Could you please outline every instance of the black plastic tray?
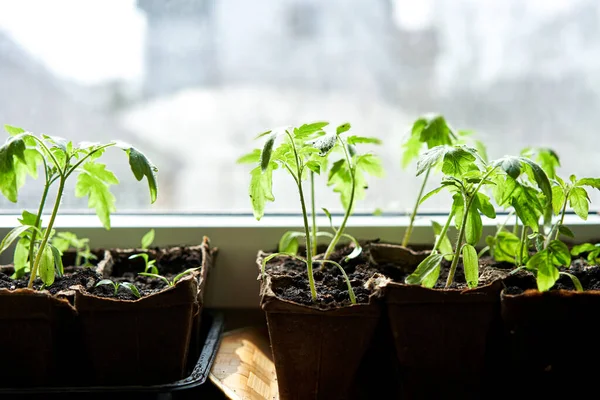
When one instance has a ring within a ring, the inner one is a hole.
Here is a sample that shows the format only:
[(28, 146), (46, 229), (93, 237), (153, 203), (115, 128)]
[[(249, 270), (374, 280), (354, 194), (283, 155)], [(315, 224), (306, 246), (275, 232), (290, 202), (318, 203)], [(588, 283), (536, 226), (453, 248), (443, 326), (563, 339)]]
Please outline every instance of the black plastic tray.
[(205, 310), (202, 316), (202, 330), (201, 334), (204, 339), (200, 355), (190, 375), (184, 379), (171, 383), (148, 386), (106, 386), (56, 387), (14, 388), (0, 388), (0, 398), (17, 398), (21, 399), (28, 398), (36, 399), (41, 398), (47, 399), (52, 398), (77, 398), (81, 399), (96, 398), (105, 398), (112, 397), (116, 400), (116, 395), (121, 394), (127, 395), (128, 400), (140, 398), (170, 399), (191, 391), (203, 385), (207, 379), (219, 346), (224, 325), (224, 318), (221, 312)]

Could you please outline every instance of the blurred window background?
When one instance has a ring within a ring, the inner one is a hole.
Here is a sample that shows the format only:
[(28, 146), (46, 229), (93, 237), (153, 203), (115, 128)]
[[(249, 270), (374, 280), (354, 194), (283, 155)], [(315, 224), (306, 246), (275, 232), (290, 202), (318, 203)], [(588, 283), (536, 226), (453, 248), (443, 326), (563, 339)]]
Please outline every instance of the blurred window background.
[[(371, 148), (382, 157), (387, 173), (384, 179), (371, 179), (366, 199), (357, 204), (357, 212), (406, 212), (412, 207), (420, 185), (413, 166), (401, 169), (401, 145), (413, 120), (425, 112), (443, 113), (454, 128), (474, 131), (487, 145), (490, 159), (519, 152), (527, 146), (552, 147), (562, 159), (561, 175), (599, 176), (600, 76), (600, 2), (593, 0), (201, 0), (0, 0), (0, 124), (10, 124), (35, 132), (65, 137), (77, 141), (120, 139), (131, 143), (145, 152), (159, 169), (159, 200), (151, 207), (144, 183), (137, 183), (128, 169), (126, 157), (117, 150), (107, 152), (106, 162), (122, 181), (114, 188), (119, 212), (251, 212), (247, 189), (250, 167), (234, 163), (238, 157), (259, 145), (252, 138), (273, 127), (314, 121), (351, 122), (355, 134), (380, 137), (385, 145)], [(275, 202), (267, 206), (267, 212), (298, 212), (297, 195), (287, 176), (275, 177)], [(23, 207), (36, 208), (42, 183), (28, 180), (20, 196)], [(87, 199), (76, 199), (71, 189), (65, 197), (62, 211), (87, 211)], [(422, 212), (448, 210), (450, 196), (424, 202)], [(332, 210), (340, 210), (336, 195), (324, 189), (318, 203)], [(17, 207), (2, 197), (0, 207), (6, 213)], [(598, 209), (600, 197), (593, 193), (591, 209)]]

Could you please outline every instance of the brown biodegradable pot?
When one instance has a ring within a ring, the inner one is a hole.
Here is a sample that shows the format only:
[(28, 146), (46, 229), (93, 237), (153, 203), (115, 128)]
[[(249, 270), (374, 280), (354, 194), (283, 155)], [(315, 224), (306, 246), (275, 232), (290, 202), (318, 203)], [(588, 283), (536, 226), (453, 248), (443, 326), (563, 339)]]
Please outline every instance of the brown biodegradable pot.
[(1, 387), (24, 386), (31, 387), (52, 384), (60, 373), (58, 360), (60, 356), (61, 347), (59, 343), (64, 327), (71, 324), (75, 317), (75, 310), (66, 300), (58, 299), (46, 291), (40, 291), (28, 289), (18, 289), (14, 290), (0, 289), (0, 342), (4, 344), (0, 364)]
[[(600, 291), (594, 290), (580, 292), (565, 290), (552, 290), (544, 293), (534, 290), (527, 290), (521, 294), (509, 294), (503, 291), (501, 295), (501, 313), (508, 339), (508, 347), (507, 356), (511, 375), (527, 376), (527, 380), (519, 380), (518, 384), (525, 392), (541, 394), (544, 389), (551, 395), (556, 388), (556, 382), (572, 381), (574, 385), (568, 385), (569, 394), (574, 396), (577, 390), (591, 389), (595, 390), (595, 383), (600, 372), (600, 367), (596, 361), (600, 358), (600, 348), (594, 343), (600, 335), (600, 325), (598, 318), (600, 307)], [(590, 381), (585, 377), (594, 377)]]
[[(261, 307), (266, 313), (271, 346), (277, 375), (280, 399), (326, 399), (331, 400), (352, 398), (352, 385), (364, 355), (370, 344), (381, 313), (381, 304), (376, 297), (377, 293), (370, 296), (369, 303), (327, 310), (301, 304), (278, 298), (272, 290), (280, 283), (267, 274), (265, 279), (260, 278)], [(257, 262), (260, 270), (263, 258), (269, 254), (259, 251)]]
[[(500, 294), (504, 284), (500, 281), (495, 281), (490, 284), (474, 289), (434, 289), (394, 282), (389, 283), (384, 289), (389, 321), (394, 340), (400, 374), (400, 388), (403, 398), (443, 398), (450, 395), (476, 399), (482, 387), (488, 360), (497, 356), (501, 333), (501, 327), (499, 310)], [(429, 253), (412, 251), (401, 246), (371, 244), (371, 254), (377, 264), (393, 263), (412, 272)]]
[[(192, 336), (199, 328), (204, 288), (208, 272), (212, 266), (212, 256), (217, 249), (210, 249), (206, 237), (201, 247), (203, 259), (201, 269), (180, 279), (174, 286), (136, 300), (120, 300), (112, 298), (100, 297), (88, 293), (80, 287), (75, 287), (75, 306), (80, 316), (85, 348), (91, 363), (90, 377), (93, 385), (133, 385), (156, 384), (172, 382), (182, 378), (186, 375), (188, 357), (193, 356), (192, 352), (199, 352), (199, 344)], [(111, 263), (110, 259), (98, 266), (105, 277), (110, 276)], [(169, 252), (175, 248), (156, 250)], [(130, 250), (117, 250), (132, 253), (137, 252)]]

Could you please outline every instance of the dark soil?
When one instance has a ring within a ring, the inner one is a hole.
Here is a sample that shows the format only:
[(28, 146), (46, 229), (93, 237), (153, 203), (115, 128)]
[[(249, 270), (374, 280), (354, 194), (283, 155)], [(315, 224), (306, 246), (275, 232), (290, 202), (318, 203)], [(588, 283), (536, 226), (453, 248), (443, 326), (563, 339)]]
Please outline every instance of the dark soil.
[[(55, 277), (55, 281), (51, 286), (46, 288), (51, 294), (55, 294), (62, 290), (66, 290), (75, 285), (80, 285), (84, 287), (89, 287), (102, 278), (93, 268), (87, 267), (66, 267), (64, 277)], [(27, 287), (29, 282), (30, 274), (28, 273), (20, 279), (12, 279), (11, 276), (14, 271), (10, 268), (5, 268), (0, 274), (0, 288), (5, 288), (11, 290)], [(38, 277), (34, 282), (34, 289), (39, 290), (43, 285), (41, 280)]]
[[(266, 266), (267, 273), (272, 277), (273, 291), (280, 298), (307, 305), (316, 305), (320, 308), (327, 309), (350, 305), (347, 283), (337, 266), (330, 264), (324, 264), (323, 268), (319, 265), (314, 267), (313, 272), (317, 295), (317, 303), (312, 302), (310, 292), (306, 264), (300, 261), (286, 257), (272, 259)], [(367, 304), (372, 291), (364, 287), (366, 282), (378, 271), (370, 266), (368, 251), (368, 247), (363, 247), (363, 253), (355, 259), (345, 262), (344, 257), (354, 249), (346, 245), (333, 253), (330, 259), (339, 263), (344, 269), (350, 281), (358, 304)]]
[[(572, 261), (570, 268), (566, 271), (576, 276), (580, 281), (584, 290), (600, 290), (600, 267), (589, 265), (585, 258), (577, 258)], [(507, 287), (504, 292), (507, 294), (515, 295), (523, 293), (526, 289), (533, 289), (537, 288), (534, 276), (528, 273), (528, 276), (523, 276), (507, 283)], [(567, 276), (561, 275), (555, 285), (551, 290), (575, 290), (572, 280)]]

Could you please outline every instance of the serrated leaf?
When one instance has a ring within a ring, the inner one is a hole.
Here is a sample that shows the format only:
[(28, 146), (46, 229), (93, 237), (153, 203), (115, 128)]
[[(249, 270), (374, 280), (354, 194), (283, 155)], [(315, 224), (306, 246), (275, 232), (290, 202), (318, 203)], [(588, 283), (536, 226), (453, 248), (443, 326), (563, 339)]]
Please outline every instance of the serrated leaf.
[(51, 244), (46, 245), (50, 248), (53, 256), (53, 262), (55, 267), (56, 273), (57, 276), (62, 277), (64, 274), (64, 268), (62, 260), (62, 252), (57, 248)]
[(552, 261), (552, 257), (549, 251), (545, 249), (537, 253), (530, 258), (527, 263), (527, 268), (531, 270), (537, 271), (536, 276), (537, 287), (540, 292), (545, 292), (552, 288), (558, 279), (559, 277), (559, 271)]
[(236, 163), (241, 164), (251, 164), (258, 163), (260, 159), (261, 155), (261, 150), (259, 149), (254, 149), (253, 151), (242, 156), (236, 160)]
[(560, 186), (553, 186), (552, 191), (553, 195), (552, 196), (552, 209), (554, 214), (558, 216), (561, 211), (565, 200), (565, 196), (564, 189)]
[(263, 173), (268, 168), (270, 164), (273, 151), (273, 147), (275, 142), (276, 136), (275, 134), (271, 134), (267, 139), (265, 143), (261, 152), (260, 161), (260, 166)]
[(434, 147), (426, 152), (418, 158), (417, 165), (417, 176), (428, 170), (442, 161), (446, 153), (451, 147), (443, 145), (445, 146), (438, 146)]
[(559, 240), (553, 240), (548, 244), (547, 249), (550, 253), (552, 257), (552, 262), (557, 266), (565, 266), (569, 267), (571, 262), (571, 256), (570, 252), (568, 248), (564, 243)]
[(134, 147), (124, 142), (116, 141), (115, 144), (123, 150), (125, 151), (128, 156), (130, 167), (136, 179), (140, 181), (146, 176), (149, 188), (151, 204), (156, 201), (158, 192), (156, 176), (158, 169), (144, 154)]
[(35, 226), (36, 222), (37, 216), (34, 214), (25, 210), (22, 213), (22, 217), (17, 220), (23, 225), (28, 225)]
[(589, 209), (589, 199), (586, 190), (580, 187), (573, 187), (569, 192), (568, 198), (570, 206), (577, 215), (583, 220), (587, 220)]
[(447, 175), (459, 177), (468, 172), (477, 169), (477, 166), (475, 165), (476, 157), (473, 153), (475, 149), (470, 149), (465, 146), (454, 146), (456, 147), (451, 147), (444, 153), (442, 168), (442, 172)]
[(19, 134), (27, 132), (24, 129), (17, 127), (5, 124), (4, 127), (7, 133), (12, 136), (15, 136)]
[(600, 190), (600, 178), (581, 178), (574, 184), (577, 186), (589, 186)]
[(452, 259), (451, 253), (453, 253), (452, 245), (447, 235), (447, 233), (440, 239), (441, 234), (443, 229), (442, 225), (435, 221), (431, 221), (435, 237), (435, 243), (439, 243), (438, 250), (443, 254), (447, 254), (443, 257), (448, 261)]
[(479, 264), (477, 252), (473, 246), (469, 244), (465, 244), (462, 249), (463, 261), (464, 272), (466, 281), (469, 288), (475, 288), (478, 286), (479, 268)]
[(320, 174), (321, 170), (321, 164), (315, 161), (310, 161), (306, 163), (306, 167), (310, 169), (313, 172), (317, 174)]
[(272, 168), (270, 167), (263, 173), (260, 166), (255, 168), (251, 172), (251, 177), (249, 189), (249, 193), (253, 210), (254, 216), (258, 221), (263, 217), (265, 206), (267, 201), (274, 201), (274, 197), (272, 191)]
[(511, 204), (520, 220), (524, 225), (530, 227), (535, 232), (539, 232), (539, 220), (543, 213), (543, 208), (536, 194), (535, 189), (524, 186), (518, 182), (515, 181), (515, 188), (511, 195)]
[(43, 250), (38, 269), (39, 276), (45, 286), (50, 286), (54, 283), (55, 275), (55, 265), (54, 256), (50, 246), (46, 246)]
[(571, 249), (571, 253), (573, 256), (577, 256), (581, 254), (581, 253), (585, 253), (597, 250), (598, 248), (594, 245), (590, 243), (584, 243), (582, 244), (576, 245)]
[(150, 229), (146, 234), (144, 234), (141, 240), (141, 248), (144, 249), (148, 249), (154, 240), (155, 238), (155, 231), (154, 229)]
[(89, 162), (83, 165), (83, 168), (78, 177), (75, 189), (75, 193), (76, 197), (88, 197), (88, 207), (95, 209), (97, 215), (105, 228), (110, 230), (110, 214), (116, 210), (115, 203), (116, 199), (109, 189), (110, 185), (119, 183), (118, 179), (111, 171), (107, 170), (104, 164)]
[(376, 177), (384, 177), (384, 171), (383, 167), (379, 158), (372, 154), (363, 154), (358, 157), (356, 163), (357, 168), (364, 172)]
[(55, 147), (64, 153), (67, 153), (67, 148), (68, 142), (69, 141), (64, 138), (56, 136), (53, 136), (42, 134), (42, 136), (45, 140), (47, 142), (52, 146), (50, 148)]
[(298, 238), (304, 237), (306, 235), (302, 232), (288, 231), (281, 236), (278, 246), (278, 252), (282, 252), (296, 254), (298, 253), (299, 243)]
[(329, 125), (329, 122), (321, 121), (317, 122), (316, 122), (308, 124), (304, 124), (298, 128), (297, 129), (296, 137), (306, 137), (323, 130), (323, 128), (324, 128)]
[(347, 143), (351, 145), (362, 144), (372, 144), (381, 145), (382, 141), (378, 138), (372, 137), (365, 137), (353, 135), (354, 136), (349, 136), (346, 140)]
[(321, 136), (314, 140), (310, 143), (313, 147), (319, 151), (319, 156), (324, 156), (328, 154), (333, 148), (337, 142), (337, 135), (334, 133), (328, 133), (325, 135)]
[(0, 147), (0, 190), (5, 197), (11, 202), (16, 203), (18, 194), (19, 186), (18, 173), (19, 165), (26, 164), (25, 154), (26, 146), (22, 135), (9, 137), (4, 145)]
[(431, 273), (440, 265), (443, 258), (442, 254), (436, 253), (432, 253), (421, 262), (417, 267), (414, 272), (405, 279), (405, 283), (413, 285), (419, 284)]

